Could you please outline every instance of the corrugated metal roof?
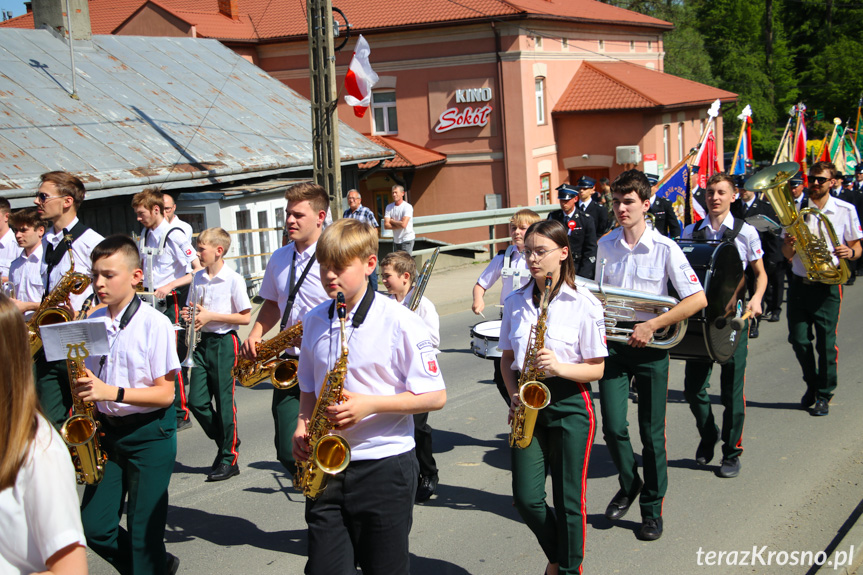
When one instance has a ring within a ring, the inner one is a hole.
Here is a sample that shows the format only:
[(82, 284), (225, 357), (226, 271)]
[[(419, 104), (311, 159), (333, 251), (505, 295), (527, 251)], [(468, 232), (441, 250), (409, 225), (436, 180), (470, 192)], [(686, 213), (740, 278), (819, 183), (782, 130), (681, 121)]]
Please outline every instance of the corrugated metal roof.
[[(312, 168), (310, 102), (215, 40), (119, 36), (94, 36), (92, 42), (75, 42), (78, 101), (70, 97), (72, 85), (68, 45), (48, 31), (1, 29), (0, 34), (0, 195), (11, 199), (33, 195), (42, 172), (61, 169), (77, 174), (86, 184), (89, 199), (133, 193), (149, 185), (163, 184), (164, 189), (191, 187)], [(344, 124), (339, 125), (341, 160), (347, 164), (391, 157), (393, 153), (376, 145)]]

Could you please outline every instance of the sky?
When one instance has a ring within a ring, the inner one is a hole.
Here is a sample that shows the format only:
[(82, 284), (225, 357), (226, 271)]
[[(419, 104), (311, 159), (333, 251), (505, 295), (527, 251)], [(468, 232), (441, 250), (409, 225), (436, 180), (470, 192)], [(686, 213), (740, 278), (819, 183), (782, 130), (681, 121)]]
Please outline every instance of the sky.
[(9, 11), (13, 12), (13, 16), (19, 16), (25, 13), (24, 0), (0, 0), (0, 10)]

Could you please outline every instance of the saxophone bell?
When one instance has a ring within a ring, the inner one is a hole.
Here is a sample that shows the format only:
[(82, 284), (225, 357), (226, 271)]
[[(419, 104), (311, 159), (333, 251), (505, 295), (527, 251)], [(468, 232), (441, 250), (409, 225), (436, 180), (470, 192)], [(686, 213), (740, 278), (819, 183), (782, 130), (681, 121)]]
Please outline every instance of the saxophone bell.
[(251, 388), (269, 379), (272, 383), (274, 388), (282, 390), (289, 389), (297, 384), (296, 374), (298, 365), (295, 359), (279, 359), (279, 355), (288, 348), (297, 346), (302, 337), (303, 330), (302, 323), (298, 322), (282, 331), (272, 338), (256, 344), (256, 359), (252, 360), (240, 358), (232, 371), (232, 376), (244, 387)]

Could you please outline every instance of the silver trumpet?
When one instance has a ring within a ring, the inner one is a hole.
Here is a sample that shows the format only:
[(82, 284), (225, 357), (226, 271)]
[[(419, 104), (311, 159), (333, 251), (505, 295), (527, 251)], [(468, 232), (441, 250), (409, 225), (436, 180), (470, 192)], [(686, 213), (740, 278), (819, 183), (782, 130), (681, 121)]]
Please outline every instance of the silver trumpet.
[(2, 287), (0, 287), (0, 290), (2, 290), (3, 295), (14, 299), (16, 294), (15, 285), (9, 281), (7, 281), (2, 283)]
[(181, 364), (181, 367), (191, 369), (196, 367), (193, 358), (194, 351), (201, 338), (201, 332), (195, 329), (196, 316), (197, 312), (197, 305), (203, 305), (205, 300), (207, 286), (202, 286), (199, 294), (197, 291), (197, 286), (193, 283), (190, 292), (192, 296), (191, 300), (192, 304), (189, 311), (189, 320), (186, 327), (187, 356)]

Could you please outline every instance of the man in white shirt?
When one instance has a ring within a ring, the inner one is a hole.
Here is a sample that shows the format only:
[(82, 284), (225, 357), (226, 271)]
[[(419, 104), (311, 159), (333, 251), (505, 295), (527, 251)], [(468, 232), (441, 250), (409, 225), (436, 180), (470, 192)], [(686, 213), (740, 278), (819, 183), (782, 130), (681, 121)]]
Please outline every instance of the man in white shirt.
[(20, 255), (21, 251), (16, 240), (14, 232), (10, 228), (8, 221), (11, 211), (11, 206), (7, 199), (0, 197), (0, 281), (7, 281), (9, 274), (9, 268), (12, 262)]
[(9, 221), (19, 246), (23, 251), (21, 255), (13, 261), (9, 271), (9, 280), (14, 287), (14, 301), (19, 310), (24, 314), (25, 321), (29, 319), (41, 303), (44, 292), (44, 287), (41, 269), (43, 253), (42, 240), (47, 224), (39, 218), (36, 208), (27, 208), (11, 214)]
[(405, 190), (401, 185), (394, 185), (392, 188), (392, 195), (394, 203), (388, 204), (385, 211), (384, 225), (385, 229), (393, 230), (393, 251), (405, 251), (409, 254), (412, 253), (415, 237), (412, 220), (413, 218), (413, 206), (404, 200)]
[[(685, 370), (684, 395), (695, 418), (700, 437), (700, 442), (696, 451), (696, 462), (700, 465), (705, 465), (713, 459), (715, 445), (721, 437), (723, 442), (723, 458), (718, 475), (727, 479), (738, 476), (741, 466), (739, 457), (743, 451), (742, 444), (745, 410), (744, 383), (748, 341), (748, 326), (744, 325), (737, 348), (730, 360), (721, 366), (721, 399), (724, 409), (723, 422), (721, 436), (713, 418), (710, 400), (707, 390), (713, 365), (711, 361), (687, 360)], [(763, 253), (759, 234), (755, 228), (739, 219), (735, 219), (730, 212), (732, 201), (736, 193), (734, 177), (722, 173), (713, 175), (707, 182), (706, 195), (709, 216), (700, 222), (686, 226), (682, 238), (711, 241), (733, 241), (740, 255), (744, 268), (751, 267), (754, 273), (755, 286), (747, 308), (754, 321), (761, 313), (761, 302), (767, 286), (767, 276), (763, 262)], [(753, 193), (749, 203), (755, 201)], [(742, 298), (742, 292), (735, 299)]]
[(182, 229), (186, 234), (187, 238), (191, 243), (193, 232), (192, 226), (178, 217), (176, 215), (176, 205), (173, 196), (167, 193), (163, 193), (164, 212), (164, 216), (172, 228), (175, 227)]

